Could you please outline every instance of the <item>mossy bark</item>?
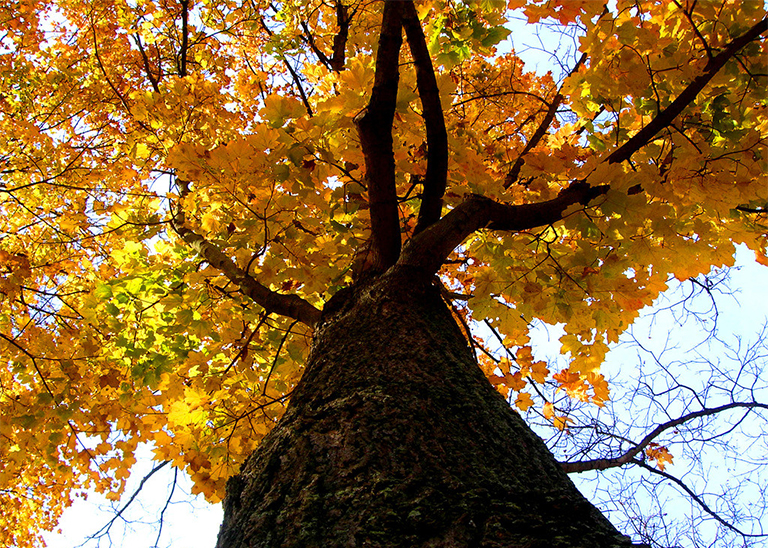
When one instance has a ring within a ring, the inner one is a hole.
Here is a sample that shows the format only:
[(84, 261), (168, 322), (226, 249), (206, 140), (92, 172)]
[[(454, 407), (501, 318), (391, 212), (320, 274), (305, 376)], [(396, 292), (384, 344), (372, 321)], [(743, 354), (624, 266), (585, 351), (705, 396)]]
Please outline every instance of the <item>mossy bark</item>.
[(465, 339), (435, 287), (415, 270), (396, 268), (378, 279), (347, 290), (328, 303), (302, 380), (283, 419), (229, 484), (218, 548), (293, 547), (478, 547), (617, 548), (631, 545), (575, 488), (543, 443), (487, 381), (475, 363)]

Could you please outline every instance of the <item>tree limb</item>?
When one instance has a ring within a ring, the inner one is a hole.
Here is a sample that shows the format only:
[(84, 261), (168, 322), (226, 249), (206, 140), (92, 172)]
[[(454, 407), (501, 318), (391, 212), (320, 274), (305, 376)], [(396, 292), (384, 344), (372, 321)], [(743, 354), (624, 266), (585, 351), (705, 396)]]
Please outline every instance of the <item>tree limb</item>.
[(655, 439), (665, 431), (676, 427), (693, 419), (709, 416), (728, 410), (741, 408), (754, 409), (768, 409), (768, 404), (756, 402), (735, 402), (712, 408), (707, 408), (687, 414), (657, 426), (639, 442), (618, 457), (597, 459), (574, 462), (564, 462), (560, 464), (566, 473), (577, 473), (594, 470), (603, 470), (621, 466), (634, 461), (635, 457), (640, 453)]
[(606, 185), (591, 187), (586, 182), (576, 182), (560, 192), (556, 198), (538, 203), (517, 205), (503, 204), (486, 197), (473, 194), (437, 222), (411, 239), (405, 247), (398, 263), (421, 268), (431, 275), (437, 271), (453, 250), (471, 234), (477, 230), (485, 228), (493, 230), (512, 231), (522, 231), (548, 225), (561, 220), (564, 211), (570, 206), (576, 204), (586, 205), (595, 198), (607, 192), (610, 187)]
[[(300, 24), (304, 32), (303, 39), (318, 58), (321, 63), (334, 72), (341, 72), (345, 65), (346, 45), (349, 33), (349, 25), (352, 19), (349, 13), (349, 9), (341, 0), (337, 0), (336, 5), (336, 18), (339, 29), (333, 40), (332, 53), (330, 58), (318, 47), (306, 21), (302, 21)], [(353, 15), (357, 11), (353, 9)]]
[(610, 155), (606, 160), (610, 163), (619, 163), (627, 160), (638, 150), (652, 140), (657, 133), (668, 126), (685, 108), (691, 104), (702, 90), (725, 64), (729, 60), (742, 48), (768, 30), (768, 17), (756, 24), (743, 34), (733, 40), (716, 56), (711, 58), (705, 67), (703, 73), (696, 77), (667, 108), (660, 113), (646, 126)]
[(159, 81), (157, 77), (152, 73), (150, 66), (150, 62), (142, 43), (140, 36), (137, 32), (134, 36), (134, 39), (139, 49), (143, 62), (145, 71), (154, 91), (160, 93), (159, 85)]
[[(465, 201), (427, 229), (412, 237), (397, 263), (421, 268), (429, 275), (434, 274), (455, 248), (475, 231), (483, 228), (506, 231), (524, 231), (561, 221), (563, 212), (570, 206), (576, 204), (588, 205), (590, 201), (608, 191), (609, 185), (590, 186), (585, 181), (575, 181), (554, 199), (539, 203), (518, 205), (503, 204), (479, 195), (470, 195)], [(749, 30), (729, 43), (722, 52), (710, 60), (701, 74), (670, 105), (644, 128), (607, 158), (609, 164), (628, 160), (632, 154), (650, 141), (656, 133), (668, 125), (696, 96), (735, 53), (768, 29), (768, 19), (764, 19)], [(628, 194), (638, 194), (642, 189), (637, 186), (629, 189)], [(555, 109), (550, 108), (553, 117)]]
[(657, 469), (640, 460), (635, 459), (631, 462), (654, 474), (659, 475), (670, 481), (682, 489), (689, 496), (707, 513), (724, 526), (745, 538), (765, 538), (768, 534), (754, 534), (746, 533), (742, 531), (722, 518), (705, 503), (704, 500), (691, 489), (680, 479), (666, 472)]
[(442, 200), (446, 187), (448, 164), (448, 147), (446, 127), (434, 70), (422, 28), (413, 1), (404, 3), (403, 26), (415, 66), (418, 92), (421, 100), (426, 129), (427, 143), (427, 167), (420, 208), (414, 234), (417, 234), (441, 218), (442, 210)]
[(170, 461), (162, 461), (154, 466), (142, 479), (139, 485), (126, 502), (115, 514), (109, 521), (94, 534), (88, 536), (88, 539), (94, 540), (108, 535), (111, 528), (138, 496), (146, 483), (153, 475), (172, 462)]
[(188, 28), (189, 6), (189, 0), (182, 0), (180, 1), (182, 8), (181, 14), (182, 22), (182, 41), (179, 53), (179, 75), (183, 77), (187, 76), (187, 66), (188, 44)]
[(332, 66), (331, 61), (317, 45), (312, 35), (309, 27), (305, 21), (302, 21), (300, 24), (305, 33), (304, 39), (318, 58), (320, 62), (328, 68), (332, 70)]
[[(185, 226), (185, 216), (183, 211), (180, 207), (172, 219), (172, 226), (179, 236), (203, 258), (210, 264), (219, 270), (247, 296), (270, 313), (274, 313), (295, 319), (310, 327), (314, 327), (319, 322), (321, 312), (311, 304), (297, 295), (288, 295), (275, 292), (263, 285), (241, 268), (215, 245), (200, 235)], [(180, 187), (182, 198), (188, 191), (189, 181), (176, 180)]]
[[(539, 143), (544, 136), (555, 117), (558, 109), (561, 104), (564, 97), (560, 92), (562, 89), (562, 84), (560, 89), (550, 104), (544, 118), (516, 160), (512, 168), (505, 178), (504, 184), (504, 188), (508, 188), (518, 180), (520, 170), (524, 164), (526, 154)], [(577, 72), (588, 56), (584, 52), (567, 76), (570, 76)]]
[[(308, 97), (301, 82), (299, 75), (290, 63), (287, 56), (284, 54), (280, 54), (280, 57), (291, 76), (295, 85), (298, 90), (306, 111), (309, 117), (313, 117), (313, 111), (309, 102)], [(273, 31), (269, 28), (262, 17), (260, 20), (261, 25), (264, 31), (271, 37), (274, 35)]]
[(349, 14), (347, 6), (341, 0), (337, 0), (336, 7), (337, 24), (339, 29), (333, 40), (333, 53), (329, 62), (331, 67), (334, 71), (339, 72), (343, 70), (345, 65), (346, 45), (349, 33), (349, 24), (352, 18)]
[(392, 131), (399, 80), (399, 55), (402, 42), (402, 2), (385, 2), (376, 58), (374, 82), (369, 105), (354, 118), (359, 132), (366, 167), (371, 223), (371, 247), (367, 270), (382, 272), (397, 261), (400, 251), (400, 230), (396, 189)]

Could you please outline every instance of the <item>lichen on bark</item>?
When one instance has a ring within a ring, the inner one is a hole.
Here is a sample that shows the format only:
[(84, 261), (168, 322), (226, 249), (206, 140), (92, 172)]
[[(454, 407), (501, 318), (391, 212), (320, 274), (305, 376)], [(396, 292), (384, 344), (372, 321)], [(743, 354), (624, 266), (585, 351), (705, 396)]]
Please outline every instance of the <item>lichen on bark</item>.
[(416, 269), (396, 267), (380, 278), (353, 287), (329, 306), (316, 332), (308, 367), (285, 416), (229, 485), (218, 548), (369, 546), (373, 547), (420, 546), (553, 547), (629, 547), (628, 541), (578, 492), (541, 441), (487, 381), (474, 362), (469, 347), (434, 285)]

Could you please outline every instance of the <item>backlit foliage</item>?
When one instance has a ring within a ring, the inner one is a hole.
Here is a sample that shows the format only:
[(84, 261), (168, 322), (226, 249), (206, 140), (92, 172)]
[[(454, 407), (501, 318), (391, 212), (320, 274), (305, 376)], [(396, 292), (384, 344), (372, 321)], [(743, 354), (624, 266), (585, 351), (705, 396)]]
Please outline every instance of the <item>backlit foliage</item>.
[[(352, 0), (342, 9), (331, 0), (241, 1), (66, 0), (23, 2), (0, 7), (0, 311), (0, 544), (33, 547), (76, 493), (87, 487), (119, 497), (139, 442), (153, 442), (156, 456), (186, 470), (209, 501), (221, 500), (225, 482), (280, 417), (301, 374), (312, 327), (257, 304), (230, 270), (204, 254), (205, 244), (274, 293), (297, 295), (318, 309), (364, 264), (371, 226), (363, 157), (355, 119), (369, 103), (383, 3)], [(760, 36), (740, 48), (682, 111), (628, 158), (605, 161), (680, 96), (722, 50), (765, 17), (762, 1), (619, 0), (610, 10), (597, 1), (427, 0), (416, 3), (434, 66), (448, 135), (448, 175), (444, 214), (475, 193), (511, 205), (551, 200), (574, 181), (611, 187), (587, 205), (573, 204), (560, 222), (521, 232), (479, 230), (463, 241), (439, 272), (446, 289), (472, 297), (455, 305), (458, 316), (491, 325), (515, 354), (500, 362), (478, 356), (491, 382), (523, 411), (531, 405), (530, 388), (553, 378), (570, 396), (600, 405), (611, 396), (599, 369), (609, 346), (665, 287), (670, 275), (684, 279), (733, 262), (734, 243), (744, 243), (766, 262), (766, 44)], [(414, 236), (427, 155), (423, 113), (409, 51), (403, 48), (393, 136), (402, 241)], [(563, 80), (530, 72), (514, 54), (496, 50), (509, 34), (503, 23), (516, 7), (533, 22), (548, 18), (580, 28), (578, 57), (562, 61), (572, 73)], [(554, 371), (532, 357), (527, 333), (532, 319), (565, 324), (561, 351), (572, 358), (568, 370)], [(646, 450), (661, 469), (672, 457), (663, 446)], [(563, 430), (569, 421), (546, 404), (542, 414)]]

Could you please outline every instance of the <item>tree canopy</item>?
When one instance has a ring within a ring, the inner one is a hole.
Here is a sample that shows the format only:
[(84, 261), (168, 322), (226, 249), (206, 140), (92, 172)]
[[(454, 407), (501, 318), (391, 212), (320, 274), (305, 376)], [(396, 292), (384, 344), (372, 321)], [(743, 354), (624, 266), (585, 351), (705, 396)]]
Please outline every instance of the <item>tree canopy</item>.
[[(743, 243), (768, 265), (766, 13), (761, 1), (620, 0), (610, 7), (592, 0), (383, 2), (327, 0), (245, 1), (55, 1), (5, 3), (0, 14), (0, 318), (0, 539), (8, 545), (33, 546), (81, 489), (95, 489), (119, 498), (139, 443), (152, 442), (156, 458), (185, 470), (209, 501), (223, 498), (225, 482), (279, 420), (302, 374), (311, 336), (329, 299), (355, 280), (376, 276), (396, 264), (417, 267), (435, 278), (467, 330), (482, 322), (509, 351), (506, 355), (485, 354), (482, 337), (476, 334), (479, 364), (492, 384), (523, 412), (533, 405), (531, 394), (548, 381), (576, 400), (603, 406), (612, 395), (600, 368), (608, 349), (674, 277), (683, 280), (733, 263), (734, 244)], [(513, 52), (502, 52), (511, 10), (520, 8), (531, 23), (549, 18), (574, 30), (572, 50), (561, 58), (562, 76), (530, 72)], [(560, 345), (569, 365), (558, 370), (532, 356), (529, 333), (532, 320), (565, 326)], [(548, 400), (541, 415), (562, 431), (568, 429), (569, 416)], [(672, 458), (664, 446), (647, 445), (639, 450), (659, 469)]]

